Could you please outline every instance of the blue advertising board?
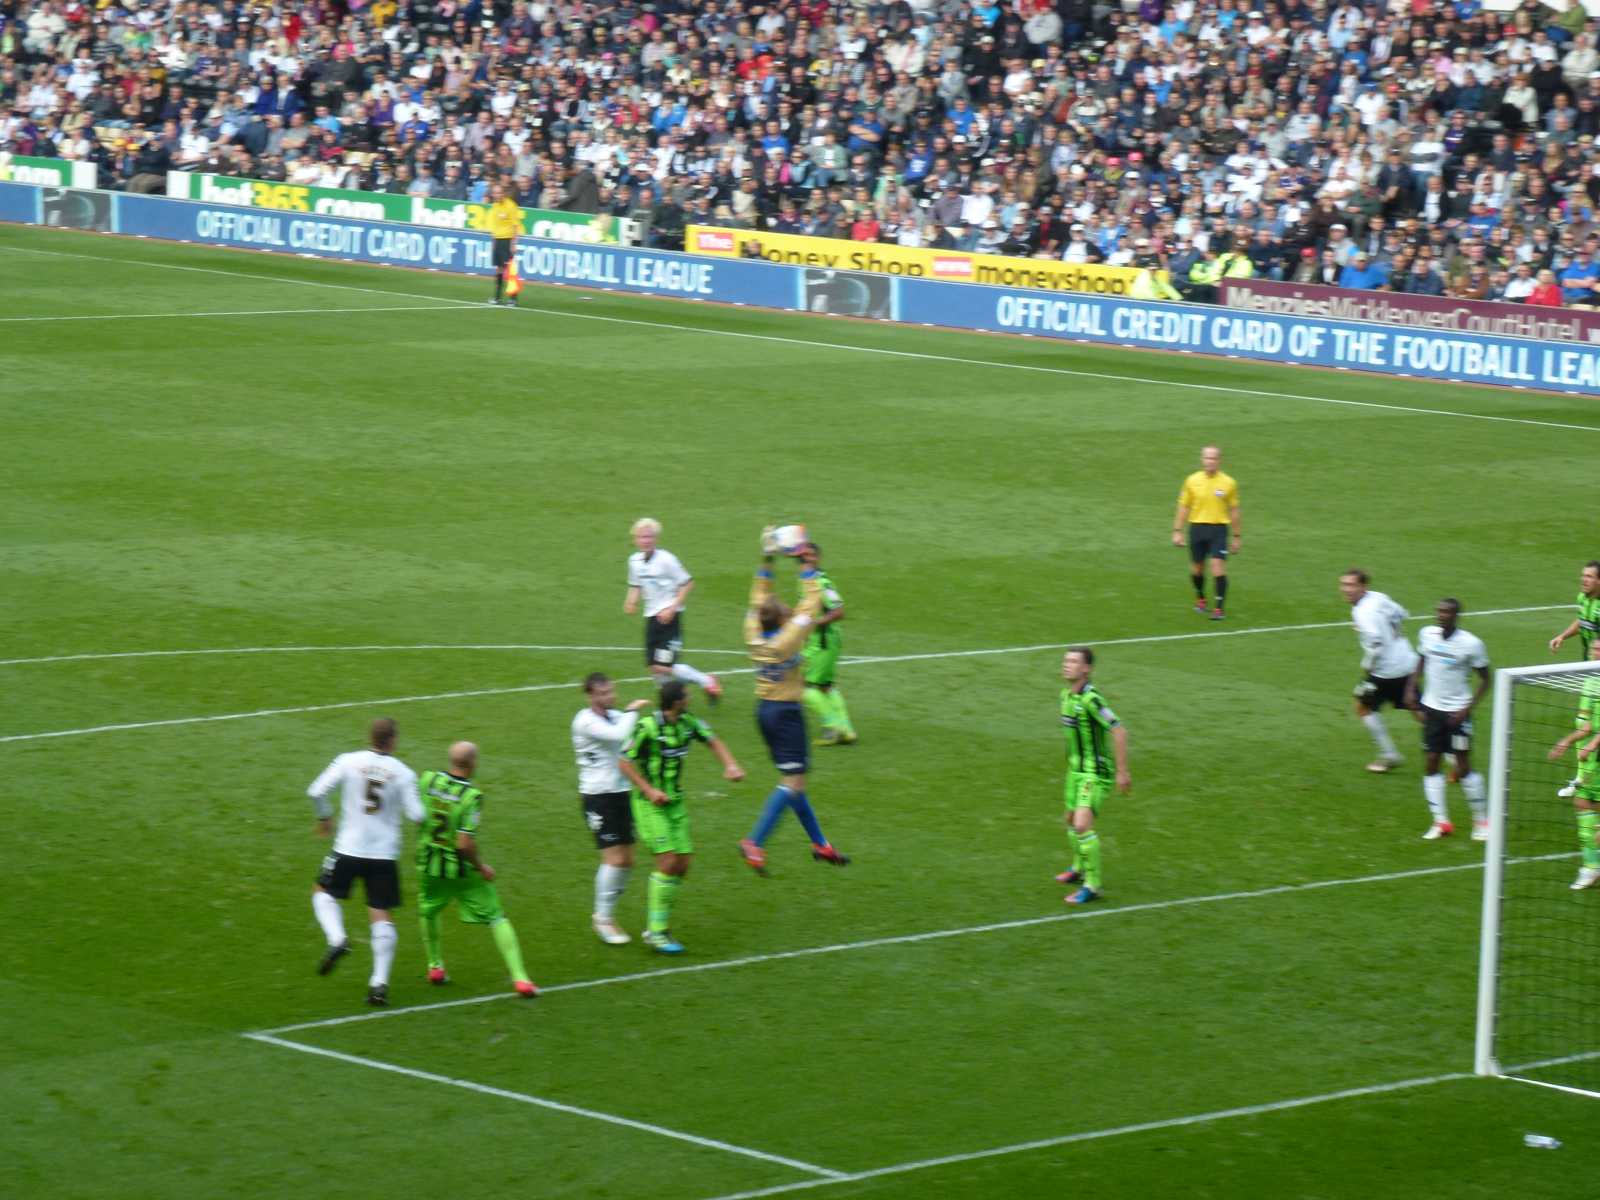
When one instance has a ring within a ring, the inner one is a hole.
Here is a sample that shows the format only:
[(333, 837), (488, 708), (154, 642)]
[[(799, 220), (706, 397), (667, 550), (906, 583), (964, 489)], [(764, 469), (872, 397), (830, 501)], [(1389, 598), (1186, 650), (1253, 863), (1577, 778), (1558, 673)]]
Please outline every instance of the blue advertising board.
[[(1600, 395), (1600, 346), (1482, 334), (1388, 327), (1371, 323), (1245, 312), (1239, 310), (827, 270), (767, 262), (521, 238), (517, 250), (521, 275), (529, 281), (1042, 337), (1130, 348), (1175, 350), (1276, 363), (1302, 364), (1402, 376)], [(223, 206), (158, 197), (0, 183), (0, 221), (55, 225), (171, 240), (478, 275), (492, 274), (490, 238), (481, 233), (317, 215)]]

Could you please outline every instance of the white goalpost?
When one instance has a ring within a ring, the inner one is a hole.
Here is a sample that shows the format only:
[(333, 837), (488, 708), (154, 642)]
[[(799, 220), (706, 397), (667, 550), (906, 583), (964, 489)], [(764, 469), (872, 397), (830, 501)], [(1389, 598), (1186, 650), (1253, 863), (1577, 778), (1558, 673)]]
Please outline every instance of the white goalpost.
[[(1584, 797), (1592, 781), (1596, 809), (1600, 809), (1600, 751), (1581, 769), (1576, 749), (1600, 734), (1600, 661), (1577, 664), (1500, 669), (1495, 674), (1489, 772), (1489, 837), (1486, 850), (1474, 1071), (1600, 1098), (1600, 883), (1582, 889), (1583, 844), (1592, 844), (1594, 829), (1579, 817), (1575, 799)], [(1593, 729), (1553, 761), (1549, 755), (1562, 739), (1577, 734), (1591, 705)], [(1600, 846), (1587, 859), (1600, 864)]]

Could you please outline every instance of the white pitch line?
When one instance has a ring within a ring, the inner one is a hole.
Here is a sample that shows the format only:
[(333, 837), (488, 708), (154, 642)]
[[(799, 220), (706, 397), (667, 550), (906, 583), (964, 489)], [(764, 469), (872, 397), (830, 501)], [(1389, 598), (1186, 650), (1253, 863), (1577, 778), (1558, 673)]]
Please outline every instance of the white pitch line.
[[(1224, 394), (1282, 400), (1293, 400), (1418, 415), (1439, 416), (1585, 432), (1600, 432), (1599, 426), (1401, 405), (1156, 378), (1132, 376), (1068, 368), (936, 354), (755, 333), (523, 305), (514, 311), (566, 318), (798, 346), (977, 367), (983, 367)], [(289, 284), (296, 284), (458, 303), (467, 306), (476, 302), (437, 296), (177, 264), (0, 245), (0, 250), (229, 276)]]
[(312, 308), (151, 313), (100, 314), (12, 317), (0, 317), (0, 323), (34, 323), (241, 317), (410, 312), (435, 311), (467, 311), (458, 305), (436, 303), (428, 305), (351, 307), (347, 308)]
[(938, 1157), (852, 1173), (838, 1178), (811, 1180), (721, 1195), (714, 1200), (750, 1200), (838, 1184), (850, 1183), (1039, 1150), (1142, 1133), (1156, 1132), (1246, 1117), (1257, 1116), (1345, 1100), (1429, 1087), (1473, 1078), (1465, 1073), (1446, 1073), (1266, 1103), (1064, 1135), (969, 1152)]
[[(0, 667), (88, 661), (203, 656), (249, 655), (288, 653), (346, 653), (436, 651), (621, 652), (634, 653), (640, 646), (559, 645), (496, 643), (431, 643), (427, 644), (377, 645), (231, 647), (66, 654), (40, 657), (0, 660)], [(705, 654), (747, 656), (747, 650), (695, 649), (694, 654)]]
[[(62, 730), (0, 736), (0, 744), (27, 742), (151, 728), (173, 727), (365, 707), (538, 692), (579, 686), (574, 683), (523, 685), (313, 705), (261, 709), (238, 713), (111, 724)], [(1324, 622), (1245, 629), (1197, 631), (1179, 634), (1137, 636), (1092, 642), (1096, 646), (1148, 644), (1342, 628), (1348, 627), (1349, 622)], [(1081, 643), (1073, 642), (850, 659), (852, 664), (867, 665), (1023, 653), (1061, 649)], [(1468, 614), (1470, 618), (1568, 609), (1564, 604), (1480, 610)], [(717, 672), (729, 676), (754, 673), (752, 668), (737, 668)], [(634, 677), (616, 682), (649, 682), (647, 677)], [(1424, 620), (1430, 618), (1418, 615), (1409, 620)], [(130, 652), (134, 654), (166, 652)], [(18, 662), (47, 660), (12, 660)]]
[[(1070, 921), (1082, 921), (1333, 888), (1389, 882), (1482, 869), (1483, 863), (1473, 862), (1363, 876), (1280, 885), (1260, 889), (1186, 897), (1115, 907), (1095, 908), (975, 925), (840, 943), (671, 967), (541, 987), (541, 993), (546, 995), (687, 974), (701, 973), (823, 955), (1021, 929)], [(513, 997), (515, 993), (504, 991), (460, 999), (372, 1011), (288, 1025), (261, 1031), (265, 1036), (360, 1023), (408, 1014), (475, 1005)], [(1519, 863), (1571, 858), (1576, 851), (1512, 860)]]
[(844, 1173), (794, 1159), (649, 1123), (510, 1090), (279, 1038), (266, 1034), (245, 1034), (251, 1040), (299, 1052), (495, 1097), (639, 1131), (705, 1148), (713, 1149), (785, 1167), (830, 1180), (844, 1180)]

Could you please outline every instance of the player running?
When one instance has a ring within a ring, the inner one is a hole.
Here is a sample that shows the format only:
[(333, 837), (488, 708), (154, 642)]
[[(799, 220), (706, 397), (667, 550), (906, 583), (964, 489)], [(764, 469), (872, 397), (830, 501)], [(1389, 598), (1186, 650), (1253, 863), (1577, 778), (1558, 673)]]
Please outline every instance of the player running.
[(767, 799), (750, 835), (738, 844), (744, 861), (760, 875), (766, 875), (765, 843), (787, 807), (793, 810), (811, 841), (813, 859), (843, 867), (851, 861), (827, 841), (806, 794), (806, 779), (809, 757), (802, 701), (805, 689), (800, 654), (823, 603), (821, 575), (813, 566), (801, 563), (802, 600), (793, 611), (772, 594), (772, 563), (777, 547), (771, 526), (762, 532), (763, 560), (754, 577), (744, 624), (744, 638), (756, 668), (757, 724), (781, 779)]
[(368, 908), (373, 963), (366, 1003), (373, 1006), (387, 1005), (388, 983), (398, 938), (391, 914), (402, 904), (397, 864), (401, 846), (401, 815), (416, 823), (424, 818), (414, 772), (394, 756), (398, 725), (390, 718), (379, 718), (370, 723), (369, 748), (340, 755), (308, 786), (307, 793), (316, 808), (318, 835), (326, 837), (333, 833), (332, 812), (327, 796), (337, 786), (341, 793), (340, 815), (332, 852), (325, 857), (312, 893), (312, 909), (328, 943), (317, 973), (327, 975), (350, 950), (339, 902), (349, 897), (352, 883), (360, 878)]
[(832, 580), (820, 565), (820, 547), (814, 542), (809, 542), (799, 550), (798, 557), (807, 567), (817, 571), (822, 597), (822, 606), (803, 651), (805, 691), (804, 702), (823, 729), (818, 740), (821, 745), (851, 745), (858, 741), (841, 689), (837, 686), (836, 675), (843, 642), (837, 625), (846, 617), (844, 603)]
[(579, 792), (586, 824), (594, 836), (602, 860), (595, 878), (592, 924), (595, 932), (606, 944), (625, 944), (632, 939), (615, 921), (615, 907), (627, 884), (634, 862), (635, 835), (628, 781), (618, 766), (620, 755), (632, 736), (639, 711), (651, 706), (649, 700), (634, 700), (624, 712), (615, 709), (615, 685), (607, 675), (597, 672), (588, 675), (583, 686), (589, 703), (572, 718), (571, 737), (579, 772)]
[(1577, 617), (1563, 630), (1550, 640), (1549, 648), (1552, 653), (1558, 652), (1565, 641), (1575, 634), (1580, 637), (1583, 659), (1587, 660), (1600, 628), (1600, 561), (1590, 561), (1584, 565), (1580, 578), (1580, 591), (1577, 597)]
[(662, 526), (659, 521), (645, 516), (634, 523), (630, 531), (637, 551), (628, 558), (628, 587), (623, 608), (626, 616), (637, 612), (642, 599), (645, 622), (645, 662), (660, 683), (672, 677), (700, 686), (714, 705), (720, 698), (723, 690), (717, 678), (678, 661), (683, 649), (682, 616), (688, 594), (693, 590), (694, 580), (674, 553), (658, 546)]
[[(1446, 802), (1446, 780), (1439, 767), (1444, 754), (1452, 752), (1473, 817), (1473, 841), (1487, 840), (1484, 778), (1470, 768), (1471, 712), (1490, 686), (1489, 661), (1483, 641), (1458, 626), (1460, 602), (1446, 597), (1436, 605), (1436, 624), (1423, 627), (1418, 639), (1419, 662), (1407, 685), (1406, 705), (1423, 727), (1424, 769), (1423, 788), (1433, 821), (1422, 837), (1434, 841), (1453, 834)], [(1471, 675), (1475, 672), (1479, 678), (1477, 690), (1471, 690)], [(1416, 705), (1420, 685), (1422, 706)]]
[(493, 883), (497, 872), (480, 857), (477, 841), (484, 799), (483, 792), (470, 784), (478, 763), (478, 749), (473, 743), (461, 741), (450, 747), (448, 772), (426, 771), (418, 781), (426, 813), (416, 852), (420, 922), (428, 966), (427, 977), (435, 986), (450, 982), (443, 963), (439, 916), (451, 902), (459, 903), (463, 923), (487, 925), (510, 974), (514, 989), (526, 999), (539, 995), (524, 966), (516, 933), (505, 915)]
[[(1581, 863), (1577, 877), (1570, 886), (1572, 890), (1584, 890), (1600, 882), (1600, 674), (1584, 678), (1574, 730), (1558, 741), (1547, 755), (1551, 761), (1560, 761), (1572, 746), (1579, 743), (1577, 776), (1557, 793), (1560, 797), (1574, 799)], [(1590, 661), (1600, 661), (1600, 638), (1590, 643)]]
[[(1089, 647), (1073, 647), (1064, 653), (1061, 673), (1065, 686), (1060, 693), (1060, 719), (1065, 736), (1068, 768), (1064, 788), (1065, 815), (1068, 839), (1074, 854), (1070, 868), (1056, 877), (1058, 883), (1082, 885), (1065, 899), (1065, 903), (1079, 907), (1102, 898), (1101, 848), (1094, 824), (1113, 784), (1122, 795), (1131, 792), (1126, 730), (1092, 681), (1094, 654)], [(1108, 739), (1114, 759), (1106, 753)]]
[(695, 740), (708, 744), (723, 766), (723, 777), (736, 783), (744, 778), (744, 771), (707, 724), (688, 713), (688, 689), (681, 680), (668, 680), (660, 687), (657, 709), (639, 718), (619, 767), (633, 785), (631, 802), (635, 827), (656, 858), (648, 887), (648, 928), (641, 940), (661, 954), (683, 954), (684, 948), (670, 932), (670, 922), (679, 887), (688, 871), (693, 853), (688, 816), (681, 785), (683, 762)]
[(1355, 712), (1372, 737), (1379, 756), (1365, 768), (1373, 773), (1388, 773), (1403, 762), (1380, 713), (1385, 704), (1405, 709), (1407, 683), (1418, 663), (1417, 655), (1404, 633), (1403, 623), (1409, 615), (1404, 608), (1385, 594), (1368, 589), (1370, 578), (1367, 571), (1354, 567), (1340, 575), (1340, 592), (1352, 608), (1352, 619), (1362, 651), (1361, 668), (1365, 677), (1355, 689)]

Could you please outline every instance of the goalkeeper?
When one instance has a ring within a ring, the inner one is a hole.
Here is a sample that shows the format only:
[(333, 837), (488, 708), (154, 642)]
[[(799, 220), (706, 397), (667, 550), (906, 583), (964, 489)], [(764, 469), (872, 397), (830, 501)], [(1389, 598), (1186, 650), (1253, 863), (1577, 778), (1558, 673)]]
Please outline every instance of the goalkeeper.
[(842, 651), (842, 640), (837, 624), (845, 618), (845, 607), (841, 595), (820, 563), (820, 547), (814, 542), (808, 542), (797, 551), (797, 556), (807, 569), (816, 571), (822, 597), (822, 606), (803, 651), (805, 688), (804, 701), (807, 708), (817, 720), (823, 730), (818, 740), (821, 745), (850, 745), (858, 741), (842, 692), (836, 682), (837, 665)]
[[(1560, 790), (1559, 795), (1572, 798), (1576, 812), (1579, 846), (1582, 856), (1579, 872), (1571, 886), (1571, 890), (1583, 890), (1600, 883), (1600, 676), (1590, 676), (1584, 680), (1574, 730), (1558, 741), (1548, 753), (1552, 762), (1562, 759), (1573, 745), (1582, 742), (1578, 751), (1579, 766), (1575, 779)], [(1590, 661), (1600, 661), (1600, 640), (1595, 640), (1589, 647)]]
[(823, 602), (820, 574), (813, 566), (801, 563), (802, 602), (792, 610), (772, 593), (772, 562), (778, 548), (772, 527), (762, 532), (763, 561), (754, 578), (744, 625), (744, 638), (755, 666), (758, 726), (780, 778), (749, 836), (738, 844), (744, 861), (759, 874), (766, 875), (765, 843), (787, 807), (792, 808), (812, 843), (812, 858), (839, 866), (848, 865), (850, 859), (828, 843), (807, 797), (806, 780), (809, 758), (802, 699), (805, 691), (800, 654)]

